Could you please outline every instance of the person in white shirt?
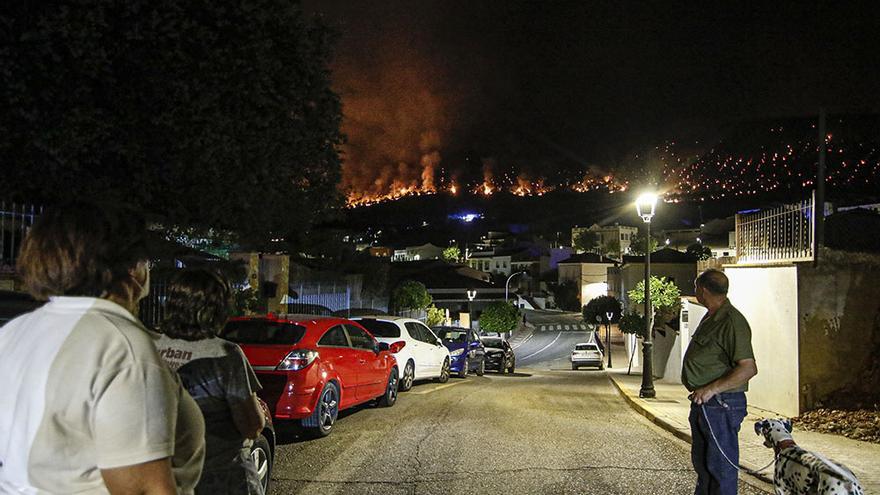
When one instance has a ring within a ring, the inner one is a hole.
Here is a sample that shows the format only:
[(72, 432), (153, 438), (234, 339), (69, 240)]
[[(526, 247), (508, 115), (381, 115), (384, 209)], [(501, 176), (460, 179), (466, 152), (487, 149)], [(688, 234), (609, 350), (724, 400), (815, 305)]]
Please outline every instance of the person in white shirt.
[(136, 317), (138, 301), (148, 293), (149, 275), (145, 222), (136, 215), (123, 210), (86, 204), (73, 204), (45, 212), (32, 226), (23, 243), (16, 268), (26, 288), (36, 299), (49, 301), (38, 310), (19, 316), (0, 328), (0, 450), (0, 493), (142, 493), (157, 494), (192, 493), (201, 473), (204, 455), (204, 422), (197, 405), (182, 386), (178, 377), (158, 355), (153, 342), (159, 336), (146, 330)]

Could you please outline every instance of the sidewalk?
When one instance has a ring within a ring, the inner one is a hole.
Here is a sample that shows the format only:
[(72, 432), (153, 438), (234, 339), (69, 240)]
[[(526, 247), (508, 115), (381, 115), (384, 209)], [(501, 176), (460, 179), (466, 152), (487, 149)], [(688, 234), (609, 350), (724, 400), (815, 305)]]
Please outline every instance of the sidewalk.
[[(607, 370), (608, 376), (627, 402), (638, 412), (655, 424), (687, 442), (692, 441), (688, 419), (690, 402), (687, 398), (688, 392), (682, 385), (658, 380), (653, 381), (657, 397), (650, 399), (638, 398), (641, 385), (641, 369), (636, 367), (627, 375), (627, 358), (621, 346), (615, 346), (612, 356), (615, 367)], [(814, 451), (845, 465), (854, 473), (867, 493), (880, 494), (880, 445), (853, 440), (840, 436), (800, 430), (796, 427), (792, 435), (798, 445), (807, 450)], [(773, 450), (763, 446), (763, 438), (755, 434), (753, 428), (754, 422), (765, 417), (777, 417), (781, 415), (750, 407), (748, 416), (744, 421), (739, 435), (741, 464), (750, 469), (758, 469), (772, 461)], [(772, 484), (773, 470), (773, 465), (756, 477)]]

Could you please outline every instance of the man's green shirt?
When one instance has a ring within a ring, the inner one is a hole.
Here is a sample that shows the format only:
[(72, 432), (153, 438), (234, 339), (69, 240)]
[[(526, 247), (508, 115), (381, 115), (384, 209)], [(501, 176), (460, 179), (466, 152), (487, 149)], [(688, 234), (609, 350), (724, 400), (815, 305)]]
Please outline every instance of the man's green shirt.
[[(685, 355), (682, 370), (682, 382), (690, 392), (723, 376), (735, 367), (737, 361), (745, 359), (755, 359), (751, 343), (751, 329), (744, 316), (726, 300), (714, 315), (703, 318), (693, 335)], [(748, 383), (727, 392), (743, 392), (748, 390)]]

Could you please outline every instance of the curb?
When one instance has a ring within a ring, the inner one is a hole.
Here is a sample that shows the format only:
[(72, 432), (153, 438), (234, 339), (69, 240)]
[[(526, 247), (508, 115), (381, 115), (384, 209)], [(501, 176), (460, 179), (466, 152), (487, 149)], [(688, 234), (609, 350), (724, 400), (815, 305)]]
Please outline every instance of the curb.
[[(664, 420), (650, 408), (638, 401), (615, 380), (611, 373), (606, 373), (609, 379), (619, 393), (634, 410), (654, 424), (670, 433), (674, 436), (690, 444), (692, 443), (692, 437), (690, 433), (677, 428), (670, 423)], [(773, 475), (768, 476), (762, 473), (744, 472), (740, 471), (742, 475), (754, 478), (768, 484), (773, 485)], [(740, 464), (751, 470), (756, 469), (761, 466), (756, 466), (749, 462), (745, 462), (740, 458)]]

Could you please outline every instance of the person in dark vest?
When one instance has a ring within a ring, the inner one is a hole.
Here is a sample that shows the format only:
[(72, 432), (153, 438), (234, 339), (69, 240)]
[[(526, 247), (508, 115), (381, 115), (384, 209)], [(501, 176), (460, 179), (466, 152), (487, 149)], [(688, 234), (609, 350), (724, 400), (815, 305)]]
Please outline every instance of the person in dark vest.
[(205, 424), (206, 455), (202, 476), (196, 488), (196, 494), (235, 494), (262, 495), (263, 491), (255, 465), (250, 456), (251, 441), (257, 437), (265, 425), (265, 420), (256, 395), (262, 386), (238, 345), (218, 337), (228, 318), (233, 295), (230, 285), (221, 275), (206, 269), (193, 269), (179, 272), (170, 283), (165, 319), (160, 328), (162, 335), (156, 344), (159, 355), (179, 374), (185, 387), (196, 401), (204, 416)]
[(739, 463), (738, 431), (747, 411), (745, 393), (748, 389), (748, 381), (758, 373), (751, 343), (751, 329), (746, 319), (727, 299), (729, 284), (727, 276), (719, 270), (711, 269), (699, 275), (695, 282), (697, 301), (709, 310), (695, 330), (685, 354), (682, 371), (682, 382), (691, 393), (691, 405), (689, 419), (692, 432), (692, 462), (697, 475), (695, 495), (733, 495), (737, 493), (738, 469), (730, 463)]

